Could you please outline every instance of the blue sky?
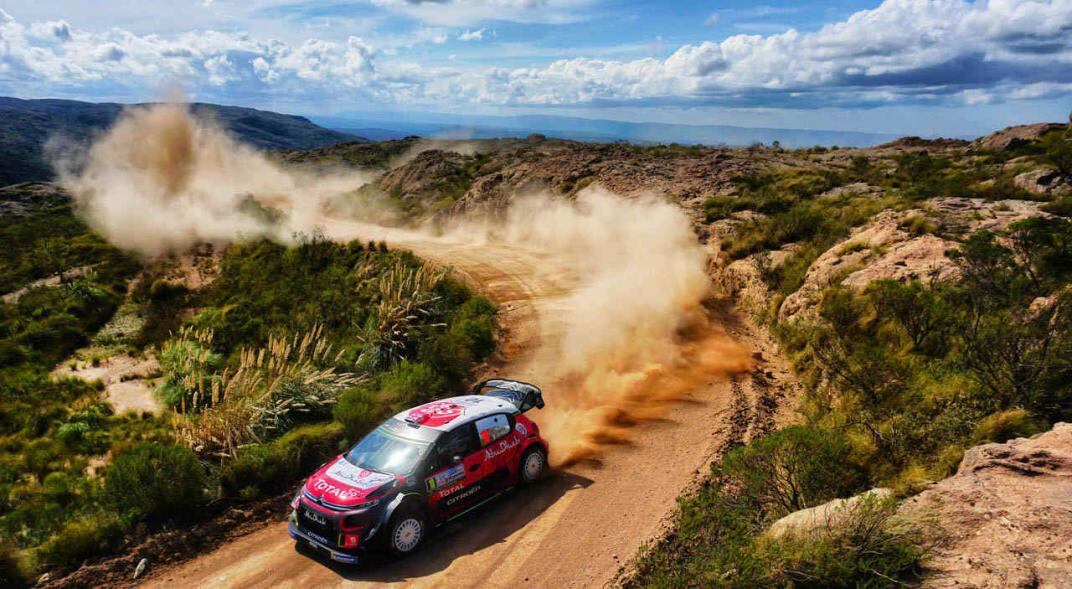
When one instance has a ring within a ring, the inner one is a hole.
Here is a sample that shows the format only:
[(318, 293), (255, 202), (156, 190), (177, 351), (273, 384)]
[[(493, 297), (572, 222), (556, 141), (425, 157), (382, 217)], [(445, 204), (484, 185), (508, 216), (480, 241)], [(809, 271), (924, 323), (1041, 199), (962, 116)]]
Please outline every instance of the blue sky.
[(158, 99), (179, 86), (193, 99), (315, 115), (392, 111), (503, 114), (538, 113), (638, 121), (853, 130), (926, 135), (970, 135), (1021, 122), (1065, 119), (1072, 105), (1072, 0), (888, 0), (649, 2), (610, 0), (141, 0), (0, 0), (0, 93), (18, 96), (130, 101)]

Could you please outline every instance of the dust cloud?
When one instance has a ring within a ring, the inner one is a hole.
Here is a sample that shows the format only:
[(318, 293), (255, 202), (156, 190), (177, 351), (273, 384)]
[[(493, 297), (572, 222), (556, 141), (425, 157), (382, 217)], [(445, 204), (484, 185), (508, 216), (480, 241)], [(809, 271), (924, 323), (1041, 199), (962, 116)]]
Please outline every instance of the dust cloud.
[[(62, 182), (76, 197), (80, 212), (90, 224), (118, 246), (149, 256), (183, 252), (199, 242), (224, 243), (262, 237), (287, 242), (294, 231), (310, 231), (344, 213), (381, 237), (433, 253), (446, 244), (462, 244), (472, 253), (490, 241), (532, 258), (529, 270), (568, 269), (576, 283), (550, 305), (557, 311), (541, 319), (541, 336), (525, 363), (509, 367), (533, 376), (546, 392), (547, 407), (538, 418), (553, 446), (552, 460), (560, 465), (597, 457), (610, 445), (628, 442), (630, 426), (663, 416), (671, 404), (713, 379), (750, 368), (751, 355), (711, 321), (704, 305), (711, 287), (706, 271), (706, 256), (681, 208), (654, 197), (623, 198), (594, 185), (580, 192), (574, 201), (545, 194), (517, 198), (507, 211), (493, 217), (456, 220), (445, 235), (428, 230), (395, 230), (382, 225), (384, 210), (355, 196), (353, 191), (372, 179), (371, 174), (353, 171), (315, 175), (287, 168), (233, 139), (212, 121), (194, 119), (183, 104), (163, 104), (129, 110), (72, 166), (63, 166)], [(348, 207), (337, 207), (340, 196), (350, 195)]]
[(706, 272), (706, 256), (681, 208), (653, 197), (623, 198), (596, 186), (581, 191), (574, 203), (541, 195), (517, 200), (490, 236), (549, 254), (557, 263), (572, 265), (579, 283), (557, 306), (562, 309), (557, 337), (543, 337), (531, 372), (537, 374), (548, 392), (548, 406), (538, 418), (555, 448), (552, 459), (560, 465), (596, 457), (609, 445), (628, 441), (630, 426), (663, 416), (671, 404), (711, 380), (750, 368), (751, 354), (712, 323), (704, 306), (712, 287)]
[(346, 196), (369, 181), (371, 175), (352, 171), (313, 174), (284, 168), (253, 148), (236, 141), (212, 120), (193, 117), (184, 103), (163, 103), (144, 107), (130, 107), (123, 112), (113, 127), (94, 142), (87, 152), (54, 161), (62, 185), (74, 196), (80, 213), (90, 225), (119, 247), (147, 256), (184, 252), (197, 243), (225, 244), (237, 240), (264, 237), (286, 242), (297, 232), (311, 232), (327, 207), (346, 208), (355, 214), (374, 215), (373, 204)]

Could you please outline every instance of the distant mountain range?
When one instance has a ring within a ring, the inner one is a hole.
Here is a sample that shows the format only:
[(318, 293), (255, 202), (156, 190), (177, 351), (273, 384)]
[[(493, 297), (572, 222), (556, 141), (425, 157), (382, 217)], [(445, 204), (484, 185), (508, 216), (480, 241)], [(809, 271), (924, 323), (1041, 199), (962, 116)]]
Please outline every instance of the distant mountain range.
[(559, 138), (598, 142), (627, 141), (638, 143), (671, 143), (740, 146), (746, 146), (758, 143), (770, 144), (777, 141), (787, 148), (821, 146), (867, 147), (887, 142), (899, 137), (890, 134), (844, 131), (740, 127), (723, 125), (695, 125), (631, 122), (541, 115), (497, 116), (424, 113), (387, 113), (380, 112), (333, 116), (312, 116), (313, 120), (323, 126), (357, 134), (375, 140), (394, 139), (409, 135), (454, 139), (477, 139), (499, 137), (522, 137), (535, 133)]
[[(195, 113), (211, 115), (241, 140), (261, 149), (307, 149), (348, 141), (387, 140), (416, 135), (434, 138), (473, 139), (504, 137), (522, 137), (536, 133), (558, 138), (600, 142), (670, 143), (743, 146), (759, 143), (770, 144), (777, 141), (787, 148), (836, 145), (857, 147), (876, 145), (896, 139), (895, 135), (844, 131), (739, 127), (734, 126), (645, 123), (539, 115), (501, 116), (385, 112), (310, 118), (248, 108), (197, 103), (190, 105)], [(26, 181), (51, 179), (55, 174), (44, 156), (44, 143), (56, 134), (86, 142), (101, 130), (110, 126), (126, 105), (114, 103), (94, 103), (54, 99), (34, 100), (0, 97), (0, 186)]]
[[(101, 130), (110, 126), (126, 105), (111, 103), (94, 103), (66, 100), (27, 100), (0, 96), (0, 167), (0, 186), (26, 181), (51, 179), (55, 174), (43, 154), (44, 143), (53, 135), (62, 135), (78, 140), (87, 140)], [(190, 106), (196, 114), (209, 114), (244, 142), (263, 149), (301, 149), (318, 147), (346, 141), (363, 140), (358, 136), (321, 127), (302, 117), (247, 108), (196, 103)]]

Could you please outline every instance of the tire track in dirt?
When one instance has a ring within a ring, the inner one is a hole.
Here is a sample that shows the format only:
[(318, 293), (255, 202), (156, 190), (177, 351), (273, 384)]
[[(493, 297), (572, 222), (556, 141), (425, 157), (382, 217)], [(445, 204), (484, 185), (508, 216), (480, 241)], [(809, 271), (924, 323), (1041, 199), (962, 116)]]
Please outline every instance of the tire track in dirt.
[[(590, 587), (608, 584), (645, 541), (657, 535), (678, 494), (705, 469), (708, 460), (725, 443), (732, 388), (727, 379), (711, 379), (687, 392), (661, 416), (634, 430), (630, 441), (594, 461), (579, 463), (559, 471), (539, 485), (514, 492), (439, 531), (421, 551), (405, 559), (381, 565), (347, 569), (295, 547), (281, 521), (177, 567), (153, 573), (149, 587), (280, 587), (284, 588), (409, 586), (426, 587), (504, 587), (522, 584), (540, 587)], [(541, 253), (503, 244), (461, 244), (432, 240), (414, 233), (334, 220), (324, 227), (325, 234), (334, 239), (384, 240), (434, 262), (451, 266), (501, 307), (501, 319), (509, 331), (491, 371), (541, 383), (540, 375), (532, 373), (534, 352), (541, 345), (562, 334), (563, 298), (578, 283), (574, 270)], [(544, 390), (549, 406), (555, 403), (554, 389)]]

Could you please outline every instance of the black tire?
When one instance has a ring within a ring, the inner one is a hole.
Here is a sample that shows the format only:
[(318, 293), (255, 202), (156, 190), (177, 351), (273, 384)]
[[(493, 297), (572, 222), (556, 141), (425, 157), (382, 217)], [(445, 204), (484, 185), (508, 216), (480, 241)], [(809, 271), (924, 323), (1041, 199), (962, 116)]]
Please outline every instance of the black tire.
[(519, 482), (521, 486), (529, 485), (543, 478), (546, 474), (548, 469), (547, 454), (545, 450), (539, 445), (533, 445), (524, 452), (521, 458), (519, 468)]
[(428, 523), (423, 511), (416, 506), (403, 504), (394, 512), (385, 530), (384, 543), (389, 553), (394, 556), (402, 556), (412, 553), (421, 545), (428, 534)]

